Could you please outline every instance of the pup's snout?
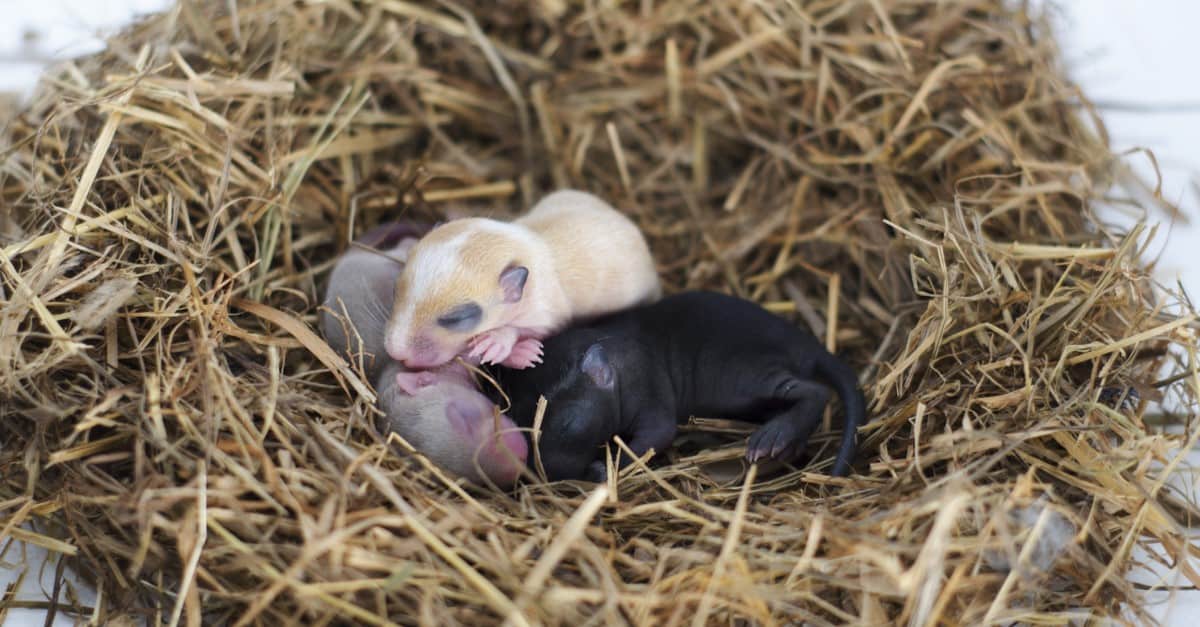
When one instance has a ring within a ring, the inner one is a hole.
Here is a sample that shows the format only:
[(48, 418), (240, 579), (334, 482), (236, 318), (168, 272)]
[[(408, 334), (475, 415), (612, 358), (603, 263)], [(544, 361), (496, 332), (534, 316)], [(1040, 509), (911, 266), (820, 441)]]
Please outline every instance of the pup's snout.
[(392, 334), (390, 334), (385, 338), (384, 347), (389, 357), (398, 362), (404, 363), (409, 356), (408, 348), (403, 340)]
[(410, 342), (406, 342), (389, 337), (385, 343), (385, 348), (391, 358), (401, 363), (409, 369), (419, 369), (436, 367), (442, 363), (432, 342), (425, 338), (417, 338)]

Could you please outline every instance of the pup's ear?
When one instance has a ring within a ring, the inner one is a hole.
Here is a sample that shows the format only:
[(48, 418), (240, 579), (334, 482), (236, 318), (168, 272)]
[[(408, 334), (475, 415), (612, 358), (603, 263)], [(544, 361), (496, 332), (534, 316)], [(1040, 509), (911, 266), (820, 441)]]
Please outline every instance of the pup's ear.
[(529, 273), (527, 267), (516, 265), (510, 265), (503, 270), (499, 277), (499, 284), (501, 288), (503, 296), (503, 302), (509, 304), (518, 302), (521, 298), (523, 294), (523, 290)]
[(605, 353), (604, 348), (597, 342), (589, 347), (585, 354), (581, 363), (581, 370), (599, 387), (603, 389), (612, 389), (615, 382), (615, 372)]

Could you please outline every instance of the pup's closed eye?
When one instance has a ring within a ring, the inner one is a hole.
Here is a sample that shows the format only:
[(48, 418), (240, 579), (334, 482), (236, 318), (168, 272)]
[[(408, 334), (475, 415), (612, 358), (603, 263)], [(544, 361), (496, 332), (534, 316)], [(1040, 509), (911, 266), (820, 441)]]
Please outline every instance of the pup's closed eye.
[(464, 332), (469, 331), (475, 327), (480, 323), (482, 315), (482, 308), (477, 304), (472, 302), (457, 306), (437, 319), (437, 324), (445, 329), (458, 332)]

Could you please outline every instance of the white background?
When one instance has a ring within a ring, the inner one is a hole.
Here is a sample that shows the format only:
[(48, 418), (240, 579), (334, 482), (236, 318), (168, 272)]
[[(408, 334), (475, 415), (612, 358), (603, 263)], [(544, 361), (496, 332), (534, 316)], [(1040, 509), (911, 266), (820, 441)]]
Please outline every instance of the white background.
[[(1200, 3), (1195, 0), (1058, 0), (1058, 37), (1072, 76), (1092, 99), (1098, 102), (1117, 151), (1140, 147), (1153, 149), (1164, 174), (1163, 196), (1182, 205), (1187, 217), (1199, 221), (1200, 152)], [(167, 0), (0, 0), (0, 85), (0, 92), (28, 92), (47, 60), (93, 51), (100, 43), (94, 35), (112, 30), (139, 13), (167, 6)], [(1156, 274), (1168, 285), (1180, 279), (1194, 298), (1200, 295), (1200, 273), (1188, 271), (1200, 261), (1200, 225), (1163, 223), (1154, 251), (1163, 253)], [(0, 557), (0, 591), (28, 564), (30, 569), (18, 599), (45, 599), (51, 589), (54, 569), (49, 565), (39, 578), (38, 567), (44, 554), (34, 547), (11, 546)], [(1200, 592), (1155, 593), (1153, 612), (1169, 625), (1190, 626), (1200, 621)], [(13, 609), (4, 625), (42, 625), (44, 613)], [(1127, 161), (1141, 172), (1149, 172), (1149, 160), (1134, 154)], [(89, 605), (95, 601), (93, 592), (81, 589), (79, 601)], [(1176, 575), (1162, 576), (1168, 585), (1188, 584)], [(1159, 581), (1155, 575), (1143, 574), (1135, 578), (1147, 584)], [(54, 624), (70, 626), (74, 622), (60, 613)], [(1196, 493), (1191, 473), (1179, 478)], [(25, 32), (39, 33), (32, 43), (26, 40)], [(1151, 221), (1163, 221), (1165, 216), (1151, 215)]]

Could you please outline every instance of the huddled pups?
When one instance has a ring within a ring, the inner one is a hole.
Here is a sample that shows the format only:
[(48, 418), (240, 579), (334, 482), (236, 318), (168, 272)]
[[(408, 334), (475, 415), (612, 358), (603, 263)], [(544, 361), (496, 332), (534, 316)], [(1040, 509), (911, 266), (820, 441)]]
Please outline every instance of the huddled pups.
[[(865, 420), (864, 402), (853, 369), (830, 354), (811, 335), (749, 301), (709, 292), (688, 292), (664, 298), (646, 239), (629, 219), (593, 194), (565, 189), (546, 196), (525, 215), (509, 223), (480, 217), (451, 220), (421, 235), (410, 225), (381, 226), (359, 239), (368, 250), (352, 248), (339, 261), (329, 279), (321, 329), (333, 348), (351, 354), (359, 347), (373, 358), (367, 371), (375, 383), (385, 431), (397, 432), (435, 463), (468, 478), (509, 486), (532, 460), (529, 435), (539, 397), (547, 398), (538, 449), (548, 479), (604, 479), (603, 445), (619, 434), (636, 456), (670, 447), (678, 422), (692, 416), (724, 417), (762, 423), (749, 439), (746, 459), (790, 461), (800, 455), (819, 422), (832, 388), (840, 395), (846, 415), (842, 440), (832, 474), (846, 475), (855, 452), (855, 431)], [(489, 364), (512, 403), (508, 416), (500, 415), (475, 384), (463, 364)]]
[(341, 257), (330, 274), (320, 318), (323, 335), (332, 348), (353, 360), (361, 354), (365, 371), (377, 391), (381, 431), (397, 433), (441, 467), (478, 482), (485, 478), (503, 487), (511, 484), (520, 473), (527, 459), (527, 442), (507, 416), (496, 414), (493, 403), (478, 390), (465, 368), (458, 364), (448, 364), (439, 369), (415, 372), (388, 358), (384, 351), (384, 329), (395, 283), (401, 272), (404, 255), (424, 230), (412, 224), (392, 223), (372, 229)]

